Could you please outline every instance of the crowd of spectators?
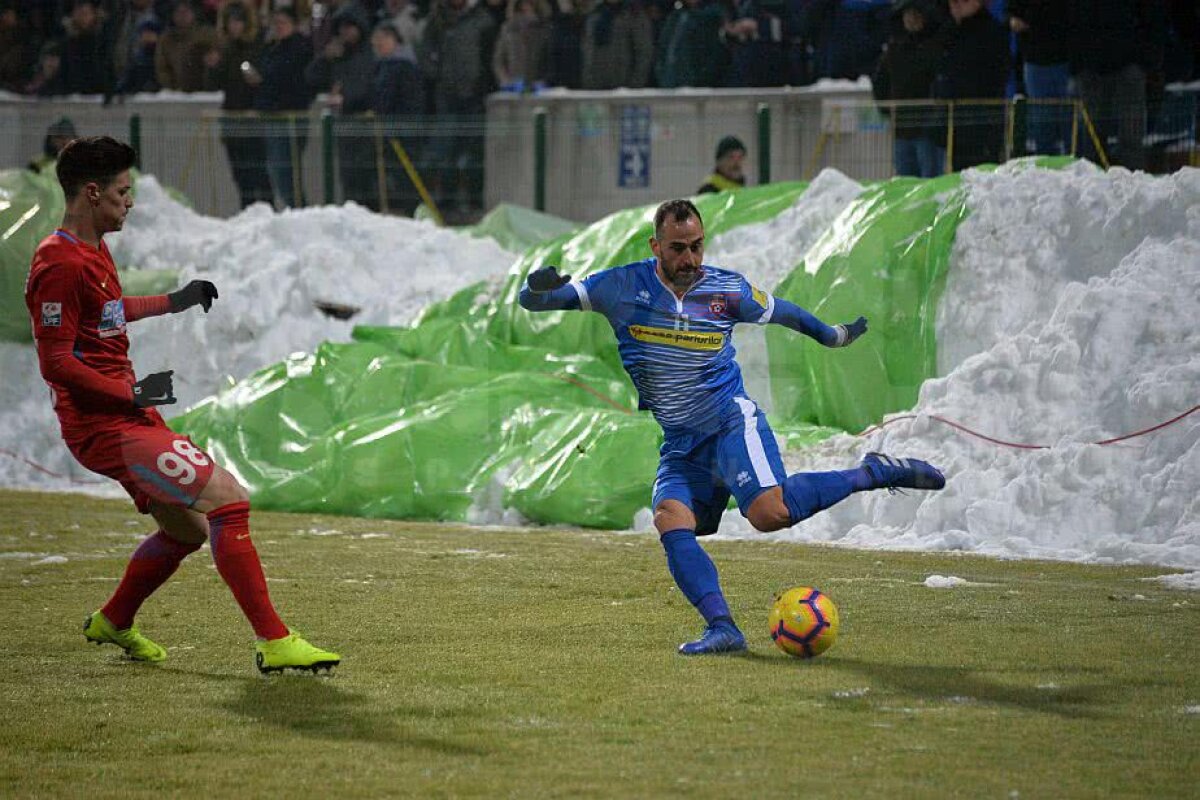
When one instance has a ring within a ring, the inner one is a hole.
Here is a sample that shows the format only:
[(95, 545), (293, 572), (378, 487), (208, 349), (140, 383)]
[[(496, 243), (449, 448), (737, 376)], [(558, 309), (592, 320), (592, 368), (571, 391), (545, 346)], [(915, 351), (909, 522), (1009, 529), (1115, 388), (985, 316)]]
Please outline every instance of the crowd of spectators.
[[(890, 101), (1007, 97), (1016, 92), (1035, 99), (1063, 98), (1072, 90), (1092, 107), (1101, 121), (1114, 117), (1121, 144), (1113, 160), (1138, 167), (1142, 123), (1119, 109), (1144, 106), (1166, 82), (1195, 79), (1200, 32), (1200, 5), (1193, 0), (321, 0), (0, 0), (0, 90), (29, 95), (101, 94), (108, 99), (145, 91), (224, 91), (223, 108), (231, 112), (304, 112), (321, 92), (342, 115), (436, 115), (438, 126), (455, 135), (433, 136), (423, 152), (435, 191), (476, 197), (481, 145), (466, 121), (483, 114), (486, 95), (495, 91), (529, 92), (552, 86), (575, 89), (800, 86), (825, 78), (872, 76), (876, 96), (895, 119), (897, 169), (906, 174), (928, 174), (944, 161), (946, 117), (891, 107)], [(282, 123), (259, 138), (238, 135), (245, 121), (233, 114), (222, 125), (231, 163), (249, 165), (239, 179), (244, 203), (273, 195), (288, 205), (303, 203), (295, 167), (305, 134)], [(954, 148), (954, 168), (994, 158), (998, 107), (979, 110)], [(378, 204), (368, 144), (346, 143), (340, 159), (347, 193)], [(1062, 113), (1049, 108), (1031, 111), (1030, 136), (1042, 152), (1060, 151), (1070, 134)]]

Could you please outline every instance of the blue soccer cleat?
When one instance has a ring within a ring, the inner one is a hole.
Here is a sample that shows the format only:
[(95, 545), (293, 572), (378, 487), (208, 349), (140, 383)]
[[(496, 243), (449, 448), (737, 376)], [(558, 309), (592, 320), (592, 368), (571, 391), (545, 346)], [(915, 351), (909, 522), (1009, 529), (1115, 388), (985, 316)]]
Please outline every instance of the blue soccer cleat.
[(699, 639), (679, 645), (679, 653), (685, 655), (700, 655), (726, 653), (746, 651), (747, 647), (745, 638), (741, 631), (730, 621), (721, 621), (709, 625)]
[(926, 490), (942, 490), (945, 485), (945, 477), (940, 471), (925, 461), (911, 458), (894, 458), (881, 453), (871, 452), (864, 457), (860, 465), (871, 477), (874, 484), (873, 488), (886, 488), (890, 491), (903, 488)]

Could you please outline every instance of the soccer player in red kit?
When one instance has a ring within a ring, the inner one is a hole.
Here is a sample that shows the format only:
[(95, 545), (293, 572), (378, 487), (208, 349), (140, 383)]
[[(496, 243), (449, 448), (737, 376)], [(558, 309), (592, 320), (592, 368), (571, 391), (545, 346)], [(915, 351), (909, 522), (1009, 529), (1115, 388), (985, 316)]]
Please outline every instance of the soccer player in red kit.
[(272, 605), (258, 555), (250, 538), (248, 493), (239, 482), (186, 437), (170, 430), (154, 407), (174, 403), (171, 371), (136, 378), (128, 355), (127, 324), (146, 317), (180, 312), (199, 304), (207, 314), (218, 293), (212, 282), (195, 280), (173, 294), (124, 298), (114, 262), (103, 240), (104, 234), (121, 230), (133, 202), (129, 171), (137, 158), (132, 147), (105, 136), (74, 139), (61, 151), (56, 170), (67, 201), (62, 227), (38, 244), (26, 286), (26, 302), (32, 321), (42, 375), (48, 384), (65, 442), (78, 461), (91, 470), (121, 482), (141, 513), (149, 513), (160, 527), (136, 549), (119, 584), (109, 601), (85, 620), (84, 635), (90, 642), (117, 644), (134, 660), (156, 662), (166, 658), (166, 650), (140, 633), (133, 622), (140, 605), (175, 572), (181, 561), (208, 540), (216, 567), (256, 632), (256, 662), (260, 671), (330, 668), (340, 662), (340, 655), (314, 647), (283, 624)]

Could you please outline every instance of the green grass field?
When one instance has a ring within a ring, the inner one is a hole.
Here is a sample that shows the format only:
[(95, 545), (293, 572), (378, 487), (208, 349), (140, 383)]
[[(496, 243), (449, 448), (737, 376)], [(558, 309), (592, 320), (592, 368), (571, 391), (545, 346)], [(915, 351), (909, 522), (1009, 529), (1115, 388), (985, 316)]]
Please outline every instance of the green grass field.
[[(314, 641), (340, 651), (346, 660), (331, 676), (260, 677), (253, 666), (252, 638), (205, 550), (193, 556), (138, 617), (143, 630), (170, 649), (163, 665), (127, 663), (115, 648), (87, 646), (79, 629), (85, 614), (103, 604), (147, 524), (127, 502), (0, 491), (0, 605), (5, 623), (1, 676), (0, 797), (664, 797), (991, 798), (1196, 797), (1200, 786), (1200, 596), (1140, 580), (1168, 569), (1099, 567), (748, 542), (710, 542), (732, 605), (751, 641), (750, 655), (687, 659), (674, 654), (677, 643), (698, 633), (698, 617), (671, 583), (655, 537), (582, 531), (492, 530), (344, 518), (255, 513), (255, 538), (284, 619)], [(842, 612), (841, 640), (828, 654), (808, 663), (777, 652), (765, 629), (772, 592), (803, 583), (830, 593)], [(936, 591), (921, 584), (930, 573), (960, 575), (974, 585)]]

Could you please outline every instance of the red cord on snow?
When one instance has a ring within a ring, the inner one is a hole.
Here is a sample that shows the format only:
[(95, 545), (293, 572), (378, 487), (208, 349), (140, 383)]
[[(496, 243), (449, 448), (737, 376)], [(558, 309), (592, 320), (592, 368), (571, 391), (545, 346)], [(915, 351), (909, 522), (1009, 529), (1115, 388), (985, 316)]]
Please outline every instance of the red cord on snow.
[[(1008, 447), (1031, 450), (1049, 449), (1051, 445), (1033, 444), (1007, 441), (986, 435), (957, 422), (935, 414), (926, 416), (967, 434), (991, 443)], [(1200, 404), (1195, 406), (1168, 420), (1141, 430), (1089, 444), (1108, 445), (1145, 435), (1169, 426), (1200, 410)], [(893, 418), (865, 430), (857, 436), (865, 436), (896, 422), (915, 419), (923, 415), (904, 415)]]
[(99, 481), (81, 480), (74, 479), (68, 475), (61, 474), (51, 470), (17, 453), (11, 451), (4, 448), (0, 448), (0, 455), (5, 455), (23, 462), (34, 469), (49, 476), (67, 480), (73, 483), (84, 485), (92, 485), (99, 484)]

